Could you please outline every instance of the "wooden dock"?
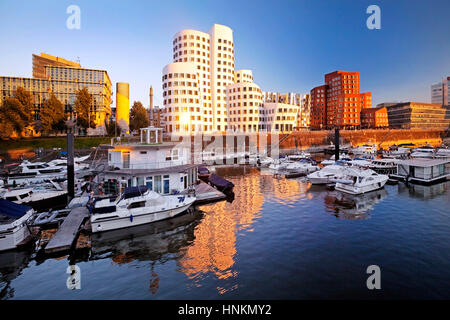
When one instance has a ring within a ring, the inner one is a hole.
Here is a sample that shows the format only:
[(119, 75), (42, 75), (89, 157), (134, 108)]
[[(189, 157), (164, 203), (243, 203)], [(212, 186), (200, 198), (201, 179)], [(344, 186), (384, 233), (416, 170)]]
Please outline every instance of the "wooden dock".
[(52, 253), (65, 251), (70, 250), (73, 244), (76, 239), (81, 225), (85, 218), (89, 216), (89, 210), (85, 207), (78, 207), (73, 209), (65, 219), (58, 230), (49, 242), (45, 248), (45, 253)]
[(196, 198), (195, 204), (203, 204), (224, 200), (228, 197), (225, 194), (216, 189), (210, 185), (202, 181), (201, 183), (195, 185), (195, 193), (197, 200)]

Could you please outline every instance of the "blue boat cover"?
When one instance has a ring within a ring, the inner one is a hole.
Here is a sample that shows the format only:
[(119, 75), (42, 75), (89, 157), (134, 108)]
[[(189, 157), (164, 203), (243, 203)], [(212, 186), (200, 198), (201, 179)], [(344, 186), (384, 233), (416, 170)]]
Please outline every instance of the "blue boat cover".
[(28, 210), (32, 209), (32, 207), (19, 204), (3, 199), (0, 199), (0, 214), (8, 217), (17, 219), (20, 218), (26, 214)]
[(126, 199), (142, 195), (144, 193), (148, 190), (147, 186), (137, 186), (135, 187), (128, 187), (124, 189), (124, 198)]
[(209, 176), (209, 182), (214, 185), (218, 187), (225, 188), (233, 188), (234, 186), (235, 185), (231, 182), (221, 177), (214, 174), (211, 174), (210, 178)]
[(201, 174), (208, 174), (211, 172), (205, 167), (199, 167), (198, 169), (198, 173)]

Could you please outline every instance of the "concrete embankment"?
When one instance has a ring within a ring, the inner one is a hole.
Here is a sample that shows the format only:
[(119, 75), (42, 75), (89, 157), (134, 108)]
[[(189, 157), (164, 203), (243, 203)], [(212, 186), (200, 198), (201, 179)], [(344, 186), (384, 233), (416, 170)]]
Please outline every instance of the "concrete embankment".
[[(385, 149), (394, 144), (413, 143), (419, 146), (429, 144), (435, 146), (440, 146), (443, 142), (445, 132), (441, 130), (413, 130), (388, 129), (384, 130), (340, 130), (341, 144), (361, 145), (367, 142), (371, 142), (375, 143), (380, 147)], [(281, 149), (291, 149), (293, 148), (306, 149), (313, 146), (330, 145), (334, 138), (334, 131), (305, 131), (295, 132), (291, 134), (279, 144)], [(285, 136), (286, 135), (280, 135), (280, 140)]]

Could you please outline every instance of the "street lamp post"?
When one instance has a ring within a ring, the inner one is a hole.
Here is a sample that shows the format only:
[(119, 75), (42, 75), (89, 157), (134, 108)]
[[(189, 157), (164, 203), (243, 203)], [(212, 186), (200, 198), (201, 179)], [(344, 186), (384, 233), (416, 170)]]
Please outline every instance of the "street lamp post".
[(74, 144), (74, 140), (73, 129), (75, 125), (74, 119), (70, 118), (66, 121), (66, 125), (68, 129), (67, 136), (67, 180), (68, 202), (74, 198)]

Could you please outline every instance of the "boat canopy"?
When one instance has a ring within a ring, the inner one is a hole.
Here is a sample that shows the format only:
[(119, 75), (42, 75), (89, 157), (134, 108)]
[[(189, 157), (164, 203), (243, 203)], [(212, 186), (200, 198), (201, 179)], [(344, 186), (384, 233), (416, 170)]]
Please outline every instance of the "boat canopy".
[(210, 171), (205, 167), (199, 167), (198, 169), (198, 173), (201, 174), (210, 174)]
[(139, 196), (143, 194), (148, 190), (147, 186), (137, 186), (135, 187), (128, 187), (124, 189), (124, 199), (126, 199)]
[(218, 187), (225, 188), (233, 188), (234, 186), (235, 185), (231, 182), (221, 177), (214, 174), (211, 174), (211, 175), (209, 178), (210, 183)]
[(32, 207), (15, 203), (4, 199), (0, 199), (0, 215), (3, 215), (12, 218), (18, 219), (25, 215)]

